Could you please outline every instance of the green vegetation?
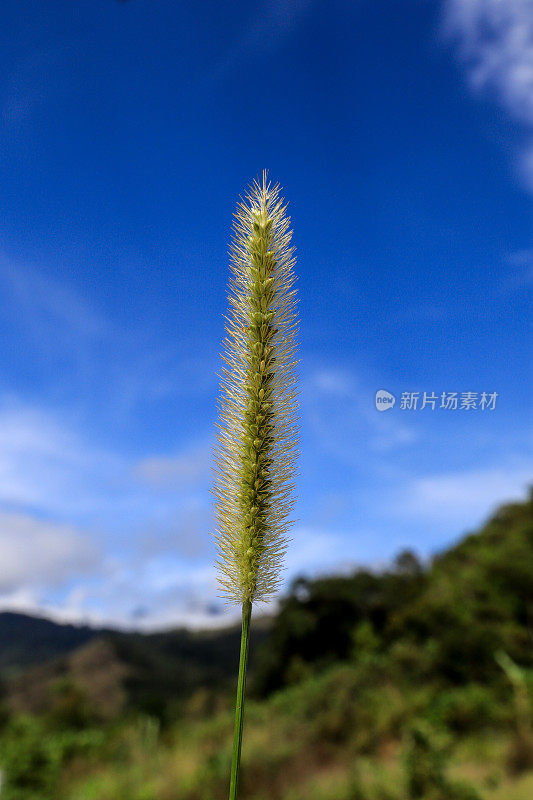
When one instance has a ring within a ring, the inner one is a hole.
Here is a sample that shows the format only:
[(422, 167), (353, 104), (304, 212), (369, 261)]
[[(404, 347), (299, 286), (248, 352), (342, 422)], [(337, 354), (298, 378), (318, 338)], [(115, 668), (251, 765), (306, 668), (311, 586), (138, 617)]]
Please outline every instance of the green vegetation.
[[(252, 800), (530, 800), (533, 795), (533, 744), (532, 737), (533, 657), (531, 643), (533, 568), (533, 498), (500, 509), (479, 533), (472, 534), (425, 567), (407, 553), (383, 574), (363, 570), (350, 577), (295, 581), (263, 639), (252, 646), (255, 664), (251, 677), (240, 781), (240, 796)], [(116, 715), (106, 717), (74, 677), (62, 674), (53, 686), (46, 709), (36, 716), (11, 711), (8, 692), (0, 719), (0, 764), (3, 773), (2, 800), (205, 800), (220, 800), (227, 796), (232, 730), (234, 681), (227, 679), (222, 655), (217, 681), (189, 685), (186, 695), (167, 687), (166, 713), (147, 713), (136, 702), (135, 692)], [(135, 664), (151, 651), (153, 638), (136, 635), (134, 647), (121, 655), (124, 666), (135, 649)], [(191, 646), (179, 654), (184, 665), (195, 649)], [(221, 654), (227, 651), (222, 631), (216, 637)], [(144, 688), (157, 694), (144, 671)], [(239, 631), (232, 631), (229, 652)], [(128, 677), (121, 677), (128, 697)]]

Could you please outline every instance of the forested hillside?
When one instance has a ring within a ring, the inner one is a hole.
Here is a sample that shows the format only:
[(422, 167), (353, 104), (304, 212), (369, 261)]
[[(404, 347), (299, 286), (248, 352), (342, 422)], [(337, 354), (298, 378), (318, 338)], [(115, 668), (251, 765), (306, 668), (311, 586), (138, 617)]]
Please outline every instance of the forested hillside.
[[(530, 698), (533, 688), (533, 496), (525, 502), (504, 506), (481, 528), (423, 565), (413, 553), (405, 552), (385, 571), (360, 570), (350, 576), (296, 580), (281, 602), (278, 614), (267, 624), (256, 624), (242, 775), (242, 797), (252, 800), (529, 800), (533, 795), (533, 739)], [(107, 633), (6, 680), (0, 739), (0, 761), (4, 774), (2, 796), (10, 800), (214, 800), (225, 797), (231, 741), (233, 694), (238, 631), (193, 633), (178, 631), (148, 635)]]
[(533, 665), (533, 498), (531, 494), (527, 502), (504, 506), (478, 531), (467, 536), (456, 545), (440, 554), (425, 568), (409, 550), (400, 554), (390, 570), (380, 573), (362, 570), (350, 577), (333, 577), (315, 581), (301, 579), (295, 582), (289, 595), (283, 601), (260, 662), (256, 689), (265, 693), (289, 683), (299, 674), (319, 669), (339, 660), (353, 659), (356, 663), (370, 653), (386, 655), (392, 671), (405, 672), (418, 680), (437, 679), (454, 684), (490, 679), (499, 673), (493, 654), (501, 648), (522, 665)]

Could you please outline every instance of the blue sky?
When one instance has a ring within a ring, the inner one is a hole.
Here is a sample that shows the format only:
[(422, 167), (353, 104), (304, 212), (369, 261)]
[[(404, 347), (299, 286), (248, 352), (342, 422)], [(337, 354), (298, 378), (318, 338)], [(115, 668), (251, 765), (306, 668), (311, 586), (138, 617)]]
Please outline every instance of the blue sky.
[[(533, 14), (521, 0), (440, 0), (219, 2), (18, 0), (0, 8), (0, 333), (0, 607), (42, 611), (58, 618), (143, 626), (219, 624), (233, 617), (217, 598), (213, 560), (210, 472), (228, 271), (227, 250), (234, 204), (247, 185), (264, 167), (283, 185), (293, 222), (300, 303), (301, 455), (296, 516), (285, 576), (351, 569), (356, 564), (384, 565), (406, 546), (426, 557), (480, 524), (501, 501), (523, 497), (532, 471), (530, 301), (527, 294), (533, 279)], [(498, 392), (494, 410), (401, 409), (401, 392)], [(378, 388), (397, 396), (395, 407), (380, 414), (373, 399)]]

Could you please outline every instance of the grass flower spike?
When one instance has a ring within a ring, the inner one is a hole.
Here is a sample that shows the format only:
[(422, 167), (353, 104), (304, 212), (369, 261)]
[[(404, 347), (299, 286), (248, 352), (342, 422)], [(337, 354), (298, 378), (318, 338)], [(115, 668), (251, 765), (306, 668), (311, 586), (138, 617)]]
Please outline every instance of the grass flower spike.
[(242, 606), (243, 620), (230, 800), (236, 798), (242, 736), (242, 716), (252, 602), (269, 599), (278, 587), (293, 502), (293, 478), (296, 453), (296, 401), (294, 367), (296, 316), (293, 266), (295, 262), (289, 220), (279, 186), (272, 186), (264, 172), (261, 182), (255, 181), (237, 207), (231, 251), (230, 311), (227, 322), (227, 337), (224, 343), (224, 365), (215, 479), (219, 583), (225, 598)]
[(290, 224), (277, 186), (271, 187), (264, 173), (262, 183), (253, 182), (247, 197), (237, 206), (231, 250), (233, 275), (230, 286), (230, 307), (224, 356), (223, 387), (217, 456), (216, 487), (220, 585), (227, 599), (240, 604), (268, 599), (278, 586), (292, 501), (292, 479), (295, 454), (295, 422), (294, 339), (296, 319), (293, 265)]

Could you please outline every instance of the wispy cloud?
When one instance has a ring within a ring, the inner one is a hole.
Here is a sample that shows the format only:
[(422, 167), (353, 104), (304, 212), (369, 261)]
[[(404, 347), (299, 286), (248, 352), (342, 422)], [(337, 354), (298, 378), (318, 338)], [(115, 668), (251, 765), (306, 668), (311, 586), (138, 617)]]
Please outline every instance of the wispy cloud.
[(215, 67), (210, 70), (208, 80), (213, 81), (220, 80), (244, 61), (252, 56), (263, 55), (279, 47), (294, 30), (308, 11), (314, 4), (316, 0), (270, 0), (259, 5), (260, 7), (254, 6), (254, 12), (247, 25), (220, 60)]
[(503, 295), (511, 295), (517, 292), (526, 290), (533, 285), (533, 249), (526, 249), (511, 253), (506, 260), (507, 264), (511, 269), (510, 274), (500, 282), (496, 293), (499, 297)]
[(357, 389), (357, 384), (352, 373), (348, 370), (344, 368), (318, 368), (310, 375), (309, 386), (310, 390), (327, 395), (346, 397), (354, 394)]
[(472, 525), (477, 524), (498, 504), (523, 499), (528, 486), (533, 481), (533, 463), (507, 461), (505, 464), (466, 470), (462, 470), (413, 478), (402, 488), (396, 506), (399, 513), (428, 520), (445, 520), (451, 528), (470, 519)]
[(502, 106), (512, 118), (523, 125), (526, 143), (520, 149), (520, 170), (529, 187), (533, 192), (533, 10), (530, 0), (445, 0), (444, 7), (444, 33), (457, 43), (459, 56), (466, 67), (470, 85), (476, 92), (485, 91), (493, 93)]
[[(207, 624), (217, 603), (208, 534), (212, 526), (210, 500), (206, 491), (206, 445), (202, 442), (177, 451), (173, 458), (151, 458), (136, 460), (115, 450), (98, 447), (72, 420), (62, 419), (50, 411), (6, 401), (0, 409), (0, 607), (52, 613), (57, 618), (151, 627), (174, 623)], [(145, 480), (139, 481), (135, 468), (143, 464)]]
[(4, 300), (0, 307), (0, 325), (9, 331), (11, 341), (20, 353), (20, 361), (26, 359), (29, 369), (39, 376), (41, 394), (61, 395), (78, 406), (86, 404), (93, 412), (100, 402), (108, 417), (113, 416), (122, 423), (148, 404), (163, 402), (172, 397), (198, 397), (215, 392), (217, 359), (203, 351), (198, 353), (187, 341), (161, 342), (147, 324), (139, 323), (127, 327), (99, 312), (81, 287), (72, 285), (49, 270), (6, 255), (0, 251), (0, 292)]
[(176, 526), (187, 510), (197, 506), (199, 497), (206, 498), (209, 480), (209, 453), (203, 440), (196, 444), (187, 444), (172, 457), (133, 458), (116, 447), (99, 445), (84, 429), (83, 420), (4, 398), (0, 405), (0, 510), (37, 512), (58, 520), (72, 520), (76, 523), (108, 531), (127, 530), (140, 536), (144, 527), (157, 525), (160, 531), (167, 525)]
[(76, 291), (65, 283), (28, 264), (17, 263), (0, 253), (0, 287), (5, 298), (2, 313), (16, 319), (17, 323), (41, 347), (48, 343), (51, 347), (61, 341), (63, 346), (74, 346), (73, 336), (88, 340), (97, 338), (109, 332), (110, 326)]
[[(79, 434), (74, 428), (49, 411), (7, 400), (0, 406), (0, 503), (15, 508), (32, 509), (64, 519), (73, 514), (90, 514), (92, 510), (103, 506), (106, 483), (116, 495), (117, 479), (126, 474), (127, 466), (124, 459), (112, 452), (103, 450)], [(104, 505), (109, 508), (109, 498)]]
[(304, 399), (303, 413), (317, 443), (330, 454), (344, 461), (363, 461), (368, 469), (373, 454), (380, 458), (383, 452), (412, 444), (417, 438), (416, 431), (394, 415), (380, 414), (375, 407), (375, 392), (383, 386), (376, 384), (371, 386), (368, 379), (361, 378), (351, 366), (342, 365), (318, 366), (309, 371), (302, 395)]
[(321, 527), (297, 526), (291, 533), (291, 544), (287, 553), (285, 566), (287, 571), (292, 574), (320, 574), (330, 570), (332, 571), (349, 557), (353, 556), (353, 553), (343, 554), (343, 536), (337, 531)]
[[(232, 614), (221, 614), (222, 606), (217, 597), (214, 572), (210, 562), (192, 562), (161, 556), (148, 558), (142, 561), (125, 558), (120, 560), (92, 558), (91, 552), (85, 553), (81, 541), (79, 551), (71, 534), (63, 541), (60, 533), (56, 535), (54, 526), (50, 526), (52, 532), (49, 536), (27, 537), (27, 551), (31, 546), (39, 554), (47, 548), (39, 548), (39, 544), (50, 546), (50, 555), (40, 567), (22, 572), (15, 569), (0, 571), (0, 609), (48, 615), (56, 620), (129, 629), (145, 629), (149, 630), (185, 625), (193, 628), (227, 624)], [(34, 520), (28, 520), (26, 526), (28, 530), (38, 525)], [(0, 537), (0, 556), (4, 555), (3, 541)], [(22, 549), (13, 550), (13, 561)], [(38, 563), (32, 558), (28, 558), (29, 563)], [(54, 554), (58, 559), (51, 563)]]
[[(11, 405), (0, 411), (0, 607), (49, 613), (56, 618), (147, 629), (179, 624), (202, 626), (226, 622), (234, 617), (218, 600), (209, 534), (212, 529), (211, 502), (205, 489), (207, 452), (205, 440), (174, 451), (172, 456), (155, 456), (134, 460), (118, 452), (101, 450), (74, 426), (46, 411)], [(347, 430), (331, 425), (321, 432), (333, 456), (358, 458), (362, 473), (376, 484), (367, 498), (358, 491), (356, 500), (359, 516), (371, 504), (377, 527), (367, 523), (367, 531), (352, 525), (356, 486), (348, 483), (338, 501), (349, 504), (330, 519), (315, 514), (316, 525), (295, 525), (286, 563), (288, 581), (296, 574), (318, 574), (346, 569), (389, 554), (391, 547), (422, 546), (423, 553), (480, 522), (497, 502), (521, 497), (532, 472), (532, 463), (509, 457), (492, 466), (425, 474), (380, 456), (377, 440), (399, 434), (373, 427), (383, 416), (370, 407), (368, 420), (355, 404), (353, 415), (359, 422)], [(314, 381), (321, 421), (335, 419), (330, 402), (345, 415), (353, 396), (347, 388), (360, 383), (349, 370)], [(382, 484), (376, 485), (381, 463)], [(371, 393), (360, 401), (372, 403)], [(385, 495), (389, 502), (379, 505)], [(319, 447), (327, 447), (319, 437)]]
[(133, 470), (135, 477), (149, 485), (161, 488), (181, 488), (185, 485), (204, 483), (209, 479), (209, 475), (211, 460), (211, 447), (207, 444), (196, 444), (175, 455), (170, 456), (164, 455), (155, 455), (144, 458), (136, 463)]
[(38, 519), (27, 514), (0, 512), (0, 596), (15, 591), (35, 590), (44, 587), (49, 588), (59, 586), (93, 570), (99, 562), (100, 556), (98, 548), (88, 535), (69, 525), (61, 525)]
[(82, 601), (74, 593), (55, 606), (59, 611), (77, 607), (78, 619), (84, 617), (95, 622), (106, 622), (124, 627), (152, 629), (185, 624), (192, 627), (216, 624), (218, 607), (216, 581), (214, 571), (210, 562), (202, 561), (192, 562), (175, 557), (153, 556), (142, 561), (124, 561), (107, 564), (107, 570), (94, 583), (88, 583)]

